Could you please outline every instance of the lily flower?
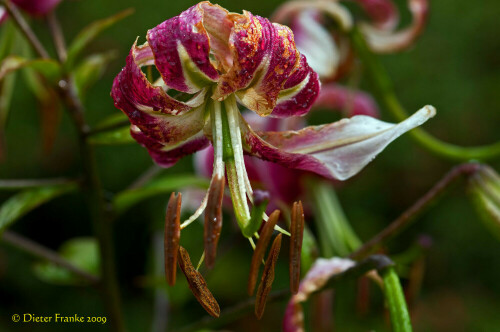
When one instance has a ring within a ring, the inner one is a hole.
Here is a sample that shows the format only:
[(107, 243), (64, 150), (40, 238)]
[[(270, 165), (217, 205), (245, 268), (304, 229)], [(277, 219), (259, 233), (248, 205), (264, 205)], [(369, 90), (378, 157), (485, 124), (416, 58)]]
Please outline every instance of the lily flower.
[[(209, 222), (220, 219), (221, 192), (225, 186), (226, 174), (237, 222), (246, 235), (251, 220), (250, 206), (254, 198), (244, 161), (244, 153), (294, 169), (310, 171), (331, 179), (345, 180), (358, 172), (391, 142), (405, 132), (423, 123), (435, 114), (433, 106), (427, 106), (399, 124), (390, 124), (363, 115), (320, 126), (313, 126), (291, 131), (255, 131), (241, 115), (238, 104), (263, 117), (282, 118), (306, 115), (316, 99), (320, 88), (318, 76), (309, 66), (305, 56), (297, 50), (292, 32), (289, 28), (245, 11), (241, 14), (231, 13), (219, 6), (206, 2), (201, 2), (173, 18), (169, 19), (148, 31), (147, 42), (139, 46), (134, 42), (125, 65), (114, 81), (111, 94), (117, 107), (129, 117), (132, 136), (147, 149), (155, 162), (164, 167), (170, 167), (182, 157), (202, 149), (211, 143), (214, 149), (214, 163), (210, 187), (201, 205), (191, 218), (181, 224), (182, 230), (207, 209), (205, 216), (205, 261), (210, 267), (213, 263), (220, 227), (211, 227)], [(156, 68), (161, 77), (152, 83), (142, 71), (142, 67)], [(207, 234), (207, 230), (218, 230)]]
[(36, 16), (42, 16), (47, 14), (54, 10), (57, 5), (62, 1), (60, 0), (11, 0), (14, 4), (25, 11), (31, 15)]
[[(397, 9), (391, 0), (349, 0), (360, 5), (371, 21), (364, 21), (356, 22), (348, 9), (339, 0), (325, 0), (305, 1), (297, 0), (287, 2), (278, 8), (273, 16), (274, 21), (290, 25), (294, 33), (297, 47), (307, 58), (311, 66), (320, 76), (324, 80), (333, 80), (342, 76), (349, 68), (352, 63), (352, 51), (346, 34), (356, 25), (364, 35), (369, 46), (374, 52), (383, 53), (389, 53), (402, 50), (410, 46), (423, 30), (427, 18), (428, 0), (408, 0), (408, 7), (412, 15), (412, 21), (408, 27), (398, 30), (399, 16)], [(333, 20), (336, 25), (330, 29), (327, 23)]]

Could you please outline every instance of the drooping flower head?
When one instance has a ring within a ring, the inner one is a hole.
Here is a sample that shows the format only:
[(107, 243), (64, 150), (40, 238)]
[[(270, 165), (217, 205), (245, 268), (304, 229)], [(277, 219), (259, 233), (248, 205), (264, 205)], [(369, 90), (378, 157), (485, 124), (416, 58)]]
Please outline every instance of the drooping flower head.
[(428, 0), (408, 0), (408, 7), (412, 15), (413, 20), (409, 26), (403, 29), (397, 30), (399, 19), (399, 13), (392, 0), (345, 0), (345, 2), (357, 3), (363, 10), (368, 19), (357, 20), (340, 0), (319, 0), (311, 1), (295, 0), (286, 2), (277, 9), (273, 17), (274, 21), (290, 25), (294, 33), (297, 46), (300, 52), (306, 55), (312, 68), (317, 72), (323, 80), (333, 80), (345, 75), (352, 63), (352, 52), (347, 34), (356, 25), (364, 35), (369, 46), (374, 52), (383, 53), (390, 53), (402, 50), (410, 46), (421, 33), (425, 25), (428, 9)]
[[(170, 241), (168, 248), (177, 248), (180, 231), (205, 212), (204, 256), (207, 267), (213, 266), (222, 223), (221, 207), (226, 180), (228, 185), (237, 222), (243, 233), (253, 245), (253, 236), (260, 239), (257, 234), (263, 219), (267, 220), (259, 196), (254, 194), (244, 163), (244, 153), (291, 168), (314, 172), (325, 177), (344, 180), (357, 173), (393, 140), (405, 132), (421, 124), (434, 115), (434, 108), (427, 106), (408, 119), (397, 125), (382, 122), (366, 116), (358, 116), (331, 124), (288, 131), (254, 131), (240, 113), (238, 104), (263, 117), (285, 118), (305, 115), (318, 96), (320, 88), (318, 76), (308, 64), (306, 57), (297, 50), (292, 32), (289, 28), (245, 11), (241, 14), (231, 13), (219, 6), (202, 2), (147, 31), (147, 42), (139, 46), (134, 42), (126, 61), (126, 65), (114, 80), (111, 94), (117, 107), (129, 117), (132, 136), (146, 148), (155, 162), (164, 167), (172, 166), (182, 157), (202, 149), (211, 143), (214, 150), (213, 172), (209, 188), (200, 206), (188, 220), (180, 224), (179, 217), (180, 196), (172, 196), (167, 214), (166, 241)], [(199, 288), (201, 275), (192, 271), (188, 255), (181, 256), (186, 276), (192, 280), (193, 292), (200, 295), (199, 300), (209, 307), (213, 301), (204, 287)], [(269, 236), (274, 228), (288, 234), (277, 226), (279, 211), (263, 226)], [(156, 80), (145, 75), (141, 67), (156, 69), (161, 77)], [(280, 248), (276, 241), (275, 252), (268, 266), (273, 266)], [(264, 279), (267, 286), (274, 277), (270, 268)], [(177, 251), (166, 253), (170, 262), (176, 262)], [(265, 249), (257, 243), (261, 254)], [(209, 312), (217, 313), (214, 305)]]

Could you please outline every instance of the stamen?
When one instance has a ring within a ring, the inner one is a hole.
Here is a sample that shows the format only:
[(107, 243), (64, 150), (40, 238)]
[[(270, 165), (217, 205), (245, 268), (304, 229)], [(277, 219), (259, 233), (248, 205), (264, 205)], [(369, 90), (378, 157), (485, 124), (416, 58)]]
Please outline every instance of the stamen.
[(256, 246), (253, 239), (250, 237), (248, 239), (250, 243), (250, 244), (254, 251), (255, 251), (256, 247)]
[(206, 257), (206, 264), (208, 268), (212, 268), (215, 262), (217, 246), (222, 226), (222, 205), (225, 183), (225, 178), (216, 176), (215, 175), (212, 179), (209, 190), (207, 207), (205, 212), (204, 235), (204, 245)]
[(207, 205), (208, 197), (208, 190), (206, 194), (204, 197), (200, 206), (199, 207), (192, 216), (182, 223), (180, 227), (182, 229), (181, 230), (187, 227), (201, 215), (205, 209)]
[(250, 267), (248, 286), (247, 290), (250, 297), (253, 293), (255, 288), (260, 263), (264, 257), (265, 251), (270, 241), (275, 226), (278, 221), (280, 214), (280, 210), (275, 210), (271, 215), (266, 223), (262, 229), (260, 237), (254, 250)]
[(204, 250), (197, 265), (196, 270), (197, 271), (199, 271), (199, 269), (205, 258), (205, 252)]
[(291, 235), (289, 251), (289, 263), (290, 285), (291, 292), (295, 295), (298, 291), (300, 279), (301, 251), (302, 247), (304, 227), (304, 216), (303, 207), (301, 201), (298, 202), (294, 202), (292, 209), (291, 222), (290, 231), (291, 229)]
[(176, 278), (177, 256), (179, 248), (180, 234), (180, 220), (182, 196), (180, 192), (178, 195), (172, 192), (167, 206), (165, 222), (164, 237), (164, 258), (165, 276), (168, 283), (171, 287), (175, 284)]
[(220, 314), (220, 308), (216, 300), (210, 291), (202, 275), (196, 270), (194, 268), (191, 262), (188, 252), (181, 246), (179, 249), (179, 265), (185, 276), (188, 282), (189, 287), (194, 295), (198, 301), (207, 312), (212, 316), (218, 318)]
[(278, 235), (273, 242), (269, 255), (266, 261), (264, 269), (259, 286), (257, 292), (255, 306), (255, 312), (257, 319), (261, 319), (263, 315), (265, 308), (268, 296), (271, 290), (275, 275), (275, 267), (279, 254), (281, 246), (282, 234), (278, 234)]

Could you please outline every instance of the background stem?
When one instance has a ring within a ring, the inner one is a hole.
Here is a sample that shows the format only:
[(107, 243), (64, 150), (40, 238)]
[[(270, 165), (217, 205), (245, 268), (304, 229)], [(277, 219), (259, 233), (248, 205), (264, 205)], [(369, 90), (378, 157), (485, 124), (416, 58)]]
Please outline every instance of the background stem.
[[(371, 51), (367, 45), (363, 36), (358, 29), (353, 28), (350, 34), (352, 43), (358, 55), (365, 67), (374, 89), (375, 95), (379, 103), (387, 109), (396, 120), (401, 121), (407, 118), (408, 114), (397, 98), (393, 85), (385, 69), (377, 58)], [(484, 160), (494, 158), (500, 156), (500, 142), (489, 145), (476, 147), (462, 147), (444, 142), (436, 138), (421, 128), (416, 128), (409, 132), (412, 138), (416, 140), (419, 144), (427, 150), (437, 155), (448, 159), (461, 161), (478, 160)]]

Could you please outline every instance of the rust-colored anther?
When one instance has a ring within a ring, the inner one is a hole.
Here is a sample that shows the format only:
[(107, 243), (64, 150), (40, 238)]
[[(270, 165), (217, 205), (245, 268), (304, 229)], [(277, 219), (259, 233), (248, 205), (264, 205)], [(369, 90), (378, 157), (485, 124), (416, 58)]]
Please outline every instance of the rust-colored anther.
[(218, 318), (220, 314), (220, 308), (217, 302), (212, 294), (209, 289), (203, 277), (193, 266), (190, 259), (188, 252), (181, 246), (179, 248), (179, 265), (185, 276), (188, 282), (189, 287), (194, 295), (198, 301), (207, 312), (213, 317)]
[(270, 241), (274, 228), (278, 221), (280, 214), (280, 210), (276, 210), (270, 215), (268, 220), (263, 227), (258, 241), (251, 260), (250, 270), (247, 290), (250, 297), (253, 293), (255, 288), (260, 264), (265, 254), (265, 252)]
[(304, 216), (303, 207), (301, 201), (297, 201), (299, 202), (294, 202), (292, 210), (291, 223), (290, 233), (291, 233), (289, 252), (289, 262), (290, 284), (290, 289), (293, 294), (297, 293), (299, 288), (300, 278), (301, 254), (302, 244), (303, 240), (304, 224)]
[(268, 257), (266, 261), (260, 284), (259, 285), (256, 296), (255, 308), (255, 312), (257, 319), (261, 319), (263, 315), (265, 309), (267, 298), (271, 290), (272, 284), (274, 280), (275, 274), (275, 266), (280, 252), (282, 235), (281, 232), (274, 240)]
[(209, 190), (207, 205), (205, 212), (204, 233), (205, 264), (208, 268), (212, 268), (215, 262), (217, 247), (222, 226), (222, 205), (225, 183), (225, 177), (217, 177), (212, 180)]
[(172, 286), (175, 284), (176, 278), (177, 258), (179, 249), (180, 235), (180, 221), (182, 197), (181, 193), (178, 194), (172, 193), (167, 206), (165, 222), (164, 239), (164, 244), (165, 274), (168, 284)]

